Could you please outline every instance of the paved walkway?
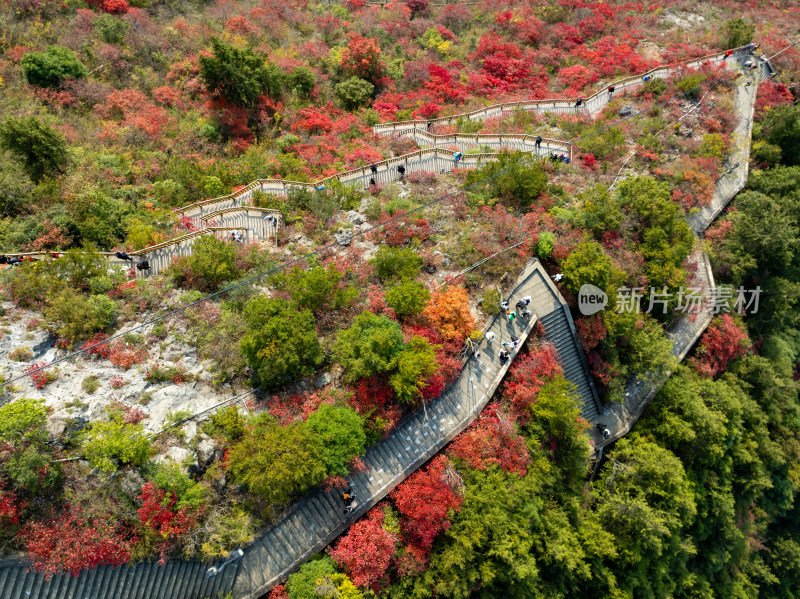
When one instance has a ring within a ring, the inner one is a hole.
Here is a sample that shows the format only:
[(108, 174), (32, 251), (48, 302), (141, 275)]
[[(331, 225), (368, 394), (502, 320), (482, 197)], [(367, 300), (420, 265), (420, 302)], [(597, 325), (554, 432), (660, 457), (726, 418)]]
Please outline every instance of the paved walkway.
[[(699, 237), (746, 184), (748, 173), (754, 109), (759, 81), (767, 77), (769, 71), (763, 63), (761, 68), (750, 72), (738, 79), (735, 88), (734, 107), (739, 120), (731, 137), (733, 149), (728, 160), (728, 172), (724, 172), (716, 184), (714, 194), (709, 206), (688, 217), (690, 227)], [(626, 383), (624, 394), (625, 400), (620, 404), (607, 404), (600, 418), (611, 432), (609, 439), (603, 440), (594, 430), (592, 434), (596, 447), (603, 447), (626, 435), (641, 416), (649, 403), (670, 376), (671, 372), (656, 373), (650, 372), (631, 377)], [(714, 315), (704, 307), (699, 314), (679, 318), (667, 329), (667, 337), (673, 341), (672, 353), (678, 361), (682, 360), (689, 352), (713, 319)], [(695, 287), (701, 288), (706, 299), (713, 292), (715, 285), (708, 255), (698, 247), (689, 260), (698, 264)]]
[[(289, 515), (277, 523), (247, 550), (234, 585), (234, 596), (238, 599), (255, 599), (284, 579), (310, 557), (330, 544), (356, 520), (388, 494), (393, 488), (430, 459), (475, 419), (495, 392), (515, 356), (503, 365), (497, 357), (502, 342), (510, 340), (512, 334), (524, 343), (534, 324), (521, 318), (512, 324), (502, 314), (492, 319), (486, 330), (495, 332), (493, 344), (481, 343), (481, 359), (470, 358), (456, 382), (440, 397), (402, 422), (390, 437), (369, 450), (364, 459), (367, 472), (352, 478), (355, 494), (360, 503), (359, 508), (347, 517), (342, 513), (343, 505), (338, 493), (320, 491), (296, 504)], [(534, 260), (524, 271), (511, 294), (511, 305), (528, 294), (533, 299), (529, 308), (544, 325), (547, 339), (555, 344), (568, 379), (576, 385), (584, 403), (583, 412), (588, 415), (597, 413), (597, 397), (565, 302), (539, 262)]]

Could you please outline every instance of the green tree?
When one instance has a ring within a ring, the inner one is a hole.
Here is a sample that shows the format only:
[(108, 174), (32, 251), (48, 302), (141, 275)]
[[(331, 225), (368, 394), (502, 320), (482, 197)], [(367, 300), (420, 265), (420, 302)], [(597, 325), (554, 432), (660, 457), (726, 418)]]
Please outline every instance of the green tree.
[(33, 184), (22, 164), (7, 152), (0, 152), (0, 216), (14, 216), (23, 211), (30, 200)]
[(91, 466), (105, 472), (112, 472), (117, 470), (119, 464), (129, 464), (135, 466), (142, 466), (150, 456), (151, 450), (150, 443), (140, 424), (129, 424), (119, 421), (111, 422), (95, 422), (81, 436), (84, 446), (84, 454)]
[(334, 353), (336, 358), (343, 367), (345, 380), (350, 383), (382, 373), (394, 370), (396, 357), (404, 348), (403, 334), (399, 324), (383, 316), (377, 316), (370, 312), (363, 312), (355, 318), (351, 326), (347, 329), (340, 331), (335, 342)]
[(424, 310), (430, 300), (430, 292), (422, 283), (411, 280), (405, 280), (391, 288), (386, 293), (386, 302), (395, 312), (399, 317), (409, 317), (418, 315)]
[(22, 398), (0, 407), (0, 440), (5, 445), (4, 456), (0, 463), (0, 481), (4, 478), (9, 480), (13, 489), (19, 493), (34, 495), (53, 494), (58, 488), (62, 480), (62, 469), (60, 463), (53, 463), (52, 449), (47, 443), (49, 435), (46, 428), (47, 407), (42, 399)]
[(511, 152), (503, 150), (497, 154), (497, 160), (468, 172), (466, 180), (472, 191), (484, 191), (489, 193), (493, 196), (509, 202), (522, 208), (529, 207), (536, 201), (547, 186), (548, 178), (541, 165), (528, 154), (521, 152)]
[(421, 598), (430, 596), (464, 599), (474, 596), (475, 590), (480, 588), (480, 597), (536, 597), (539, 579), (530, 524), (539, 519), (543, 503), (540, 479), (530, 475), (521, 478), (493, 466), (487, 471), (473, 470), (465, 472), (463, 476), (466, 487), (462, 508), (453, 519), (451, 526), (431, 557), (429, 567), (417, 576), (402, 579), (395, 589), (397, 593), (392, 596)]
[(761, 122), (760, 130), (756, 129), (757, 136), (767, 142), (779, 147), (781, 151), (781, 162), (788, 166), (800, 165), (800, 104), (776, 106), (766, 112)]
[(60, 46), (49, 46), (46, 52), (39, 52), (27, 53), (22, 57), (21, 62), (23, 73), (29, 84), (47, 87), (54, 87), (60, 84), (65, 78), (83, 78), (88, 74), (85, 67), (71, 50)]
[(304, 98), (308, 98), (316, 85), (316, 79), (312, 70), (306, 66), (302, 66), (294, 69), (289, 76), (289, 86), (295, 95)]
[(691, 578), (686, 569), (686, 563), (695, 550), (685, 530), (692, 523), (697, 511), (692, 486), (679, 459), (669, 451), (652, 442), (622, 439), (617, 444), (593, 489), (593, 507), (603, 528), (614, 535), (619, 554), (612, 568), (620, 585), (631, 593), (654, 597), (669, 596), (691, 584)]
[(326, 476), (324, 449), (321, 441), (305, 423), (293, 423), (283, 427), (267, 414), (256, 417), (240, 442), (230, 449), (227, 462), (228, 471), (237, 483), (245, 485), (250, 492), (273, 504), (283, 504), (293, 497), (300, 496), (321, 482)]
[(169, 272), (174, 283), (179, 286), (200, 291), (216, 291), (225, 281), (230, 281), (238, 277), (240, 273), (236, 266), (237, 253), (234, 245), (218, 239), (213, 235), (203, 235), (194, 241), (191, 255), (177, 258), (170, 267)]
[(366, 105), (374, 92), (375, 86), (370, 82), (354, 76), (346, 80), (335, 85), (335, 94), (342, 106), (347, 110), (353, 111), (362, 106)]
[(280, 97), (284, 74), (278, 67), (265, 61), (264, 57), (250, 49), (238, 49), (212, 36), (211, 41), (213, 56), (199, 56), (200, 76), (207, 89), (211, 94), (225, 99), (244, 108), (252, 108), (260, 95), (267, 95), (276, 99)]
[(122, 44), (125, 40), (131, 24), (121, 19), (110, 14), (101, 14), (94, 19), (93, 24), (94, 29), (98, 32), (102, 40), (109, 44)]
[(56, 295), (49, 298), (49, 305), (44, 314), (48, 329), (59, 337), (67, 340), (72, 344), (88, 339), (98, 332), (107, 330), (116, 322), (118, 315), (117, 305), (107, 295), (95, 295), (87, 297), (71, 289), (65, 288)]
[(613, 231), (619, 231), (624, 221), (624, 215), (620, 205), (602, 185), (597, 185), (592, 188), (579, 194), (579, 199), (582, 203), (582, 209), (579, 216), (582, 226), (590, 229), (596, 239), (601, 239), (606, 232)]
[(35, 182), (39, 182), (46, 176), (63, 171), (68, 162), (67, 145), (63, 136), (51, 127), (34, 116), (25, 118), (7, 117), (0, 125), (0, 142), (4, 148), (19, 156), (30, 178)]
[(287, 275), (278, 276), (275, 280), (275, 288), (287, 291), (299, 307), (308, 309), (315, 313), (325, 310), (337, 310), (353, 304), (358, 294), (356, 288), (342, 284), (343, 275), (335, 266), (331, 265), (327, 267), (316, 266), (308, 270), (295, 268)]
[(317, 599), (321, 598), (352, 599), (363, 599), (363, 596), (346, 576), (337, 572), (334, 562), (326, 556), (305, 563), (301, 566), (299, 571), (290, 575), (286, 585), (286, 589), (289, 599)]
[(436, 355), (436, 346), (432, 346), (427, 339), (418, 336), (414, 336), (409, 340), (404, 349), (397, 354), (394, 366), (396, 370), (390, 377), (389, 382), (397, 397), (402, 402), (411, 403), (419, 398), (421, 390), (431, 375), (435, 373), (439, 366)]
[(132, 211), (130, 204), (120, 199), (111, 197), (99, 189), (90, 189), (74, 198), (70, 205), (70, 210), (73, 220), (69, 227), (71, 233), (75, 238), (80, 239), (87, 243), (93, 243), (105, 248), (110, 248), (116, 245), (125, 238), (125, 217)]
[(366, 442), (363, 418), (350, 407), (324, 404), (307, 417), (307, 424), (310, 429), (322, 441), (323, 447), (324, 461), (329, 475), (346, 476), (349, 472), (349, 464), (352, 458), (363, 453)]
[(609, 126), (605, 123), (598, 123), (587, 132), (580, 137), (577, 142), (577, 147), (584, 153), (591, 154), (599, 160), (604, 160), (619, 154), (621, 150), (625, 147), (625, 136), (619, 126)]
[(180, 465), (174, 462), (154, 463), (147, 477), (159, 488), (176, 496), (177, 500), (175, 509), (196, 509), (207, 503), (207, 488), (198, 481), (193, 481)]
[(739, 18), (728, 20), (725, 24), (726, 42), (725, 40), (726, 48), (731, 49), (744, 46), (752, 42), (756, 24), (749, 20), (739, 17)]
[(590, 449), (586, 433), (587, 423), (580, 416), (581, 402), (574, 385), (566, 380), (562, 375), (558, 375), (544, 385), (539, 391), (535, 402), (531, 404), (532, 417), (528, 425), (529, 432), (535, 438), (540, 440), (543, 446), (555, 448), (551, 456), (560, 469), (561, 476), (569, 481), (582, 480), (586, 472), (586, 457)]
[(410, 279), (414, 279), (417, 275), (423, 263), (423, 259), (417, 252), (410, 248), (397, 248), (389, 246), (381, 246), (375, 256), (370, 262), (374, 267), (377, 275), (383, 282)]
[(681, 265), (690, 254), (694, 241), (694, 236), (679, 206), (671, 200), (671, 192), (668, 184), (660, 183), (649, 177), (632, 177), (621, 182), (616, 190), (616, 199), (620, 204), (628, 209), (641, 232), (641, 242), (639, 248), (646, 262), (645, 272), (651, 285), (657, 288), (664, 286), (676, 290), (684, 281), (686, 274)]
[(262, 385), (269, 389), (273, 389), (313, 373), (322, 361), (322, 353), (316, 331), (314, 317), (309, 310), (298, 310), (285, 300), (257, 296), (245, 305), (244, 314), (247, 330), (242, 340), (240, 346), (249, 364), (256, 372)]
[(601, 245), (594, 241), (587, 241), (580, 244), (567, 258), (562, 264), (562, 269), (565, 276), (567, 287), (576, 294), (583, 284), (592, 284), (601, 289), (608, 291), (616, 277), (616, 269), (611, 260), (604, 252)]
[(729, 260), (734, 281), (741, 282), (747, 277), (758, 271), (769, 275), (785, 272), (796, 259), (797, 253), (800, 249), (800, 218), (792, 214), (793, 210), (800, 206), (800, 202), (780, 201), (756, 191), (745, 191), (738, 196), (736, 202), (737, 210), (730, 215), (734, 226), (721, 247), (729, 253)]
[(47, 433), (45, 429), (47, 408), (43, 399), (32, 399), (23, 397), (0, 407), (0, 440), (14, 445), (43, 442), (47, 440)]

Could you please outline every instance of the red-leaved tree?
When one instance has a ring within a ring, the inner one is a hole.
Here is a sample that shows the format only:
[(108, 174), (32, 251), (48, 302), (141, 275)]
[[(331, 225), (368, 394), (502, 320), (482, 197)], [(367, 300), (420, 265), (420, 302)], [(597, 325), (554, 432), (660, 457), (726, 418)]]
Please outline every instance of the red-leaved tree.
[(391, 497), (402, 517), (401, 525), (411, 544), (425, 551), (429, 550), (437, 535), (447, 530), (451, 524), (448, 516), (451, 509), (457, 513), (462, 504), (463, 498), (447, 481), (446, 472), (450, 464), (446, 457), (440, 455), (434, 459), (426, 469), (417, 471), (392, 492)]
[(723, 314), (713, 321), (701, 338), (697, 352), (697, 358), (692, 360), (692, 365), (704, 376), (715, 378), (723, 372), (731, 361), (747, 353), (752, 348), (752, 344), (743, 326), (736, 323), (730, 315)]
[(491, 464), (496, 464), (508, 472), (525, 476), (530, 459), (525, 439), (516, 432), (513, 419), (502, 412), (497, 404), (491, 404), (469, 428), (456, 437), (448, 450), (448, 455), (459, 458), (471, 467), (485, 471)]
[(342, 53), (340, 65), (345, 74), (367, 80), (377, 85), (385, 73), (381, 59), (381, 50), (376, 38), (365, 38), (355, 33), (351, 33), (347, 48)]
[(95, 518), (87, 517), (74, 508), (69, 508), (57, 518), (47, 522), (32, 522), (25, 526), (20, 534), (35, 570), (44, 574), (49, 579), (53, 574), (68, 572), (76, 577), (81, 570), (101, 565), (118, 566), (130, 562), (130, 550), (136, 540), (125, 525), (107, 518)]
[(141, 493), (137, 498), (142, 504), (138, 511), (139, 518), (142, 525), (156, 533), (161, 538), (157, 547), (163, 564), (167, 553), (179, 542), (182, 537), (193, 529), (197, 525), (201, 510), (188, 507), (176, 508), (177, 496), (173, 493), (168, 493), (151, 482), (147, 482), (141, 489)]
[(516, 359), (510, 371), (509, 379), (505, 386), (504, 396), (509, 400), (514, 418), (521, 423), (526, 423), (530, 418), (530, 407), (535, 401), (539, 391), (554, 376), (563, 372), (558, 362), (557, 352), (552, 344), (546, 344), (532, 350), (529, 354)]
[(384, 579), (395, 551), (396, 535), (383, 527), (384, 513), (376, 507), (371, 510), (367, 515), (351, 527), (346, 535), (340, 538), (334, 546), (328, 548), (328, 552), (337, 565), (343, 568), (356, 586), (372, 588), (376, 592), (380, 589), (381, 583)]

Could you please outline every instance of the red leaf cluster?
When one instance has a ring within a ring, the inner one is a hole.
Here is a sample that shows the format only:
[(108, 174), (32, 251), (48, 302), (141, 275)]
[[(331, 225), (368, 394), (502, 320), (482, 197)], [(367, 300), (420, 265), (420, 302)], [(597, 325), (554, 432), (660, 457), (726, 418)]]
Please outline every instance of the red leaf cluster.
[(463, 497), (452, 489), (446, 482), (445, 471), (449, 465), (449, 459), (440, 455), (435, 458), (427, 468), (418, 470), (392, 492), (391, 497), (402, 517), (401, 524), (404, 534), (408, 536), (411, 544), (425, 551), (429, 550), (437, 535), (447, 530), (452, 525), (448, 517), (451, 509), (457, 513), (462, 504)]
[[(101, 333), (97, 333), (96, 335), (81, 345), (80, 350), (86, 350), (87, 354), (100, 356), (103, 359), (108, 359), (111, 352), (111, 350), (108, 344), (102, 342), (108, 338), (108, 335)], [(130, 285), (135, 285), (135, 280), (134, 282), (124, 284), (121, 286)], [(113, 297), (114, 290), (108, 294)]]
[(491, 464), (496, 464), (508, 472), (525, 476), (530, 459), (525, 439), (516, 432), (513, 419), (502, 413), (496, 404), (491, 404), (469, 428), (456, 437), (448, 449), (448, 455), (459, 458), (471, 467), (480, 470), (486, 470)]
[(545, 344), (533, 349), (530, 353), (516, 359), (510, 371), (509, 379), (505, 386), (504, 396), (510, 401), (513, 414), (518, 422), (525, 423), (530, 419), (530, 407), (536, 400), (539, 390), (552, 378), (563, 371), (558, 362), (557, 352), (552, 344)]
[(163, 562), (167, 552), (176, 544), (179, 539), (189, 532), (197, 525), (199, 518), (198, 510), (194, 510), (187, 507), (176, 509), (177, 498), (174, 493), (168, 493), (151, 482), (147, 482), (141, 489), (141, 494), (136, 498), (143, 504), (138, 510), (139, 519), (142, 525), (157, 533), (162, 539), (157, 546)]
[(607, 331), (600, 315), (591, 316), (580, 319), (576, 322), (576, 326), (579, 338), (585, 350), (589, 351), (594, 348), (606, 337)]
[(377, 38), (365, 38), (354, 32), (349, 34), (349, 39), (347, 47), (342, 53), (340, 65), (347, 76), (354, 76), (378, 84), (384, 75), (383, 64), (381, 60), (381, 50)]
[(334, 546), (328, 548), (330, 556), (339, 566), (343, 568), (356, 586), (361, 587), (370, 587), (373, 591), (378, 592), (388, 570), (395, 550), (396, 536), (383, 527), (384, 514), (379, 508), (373, 508), (367, 515), (351, 527), (346, 535), (340, 538)]
[(745, 354), (751, 350), (752, 344), (743, 326), (736, 323), (730, 315), (724, 314), (714, 320), (700, 339), (699, 347), (697, 351), (698, 357), (691, 362), (701, 374), (714, 379), (723, 372), (731, 361)]
[(101, 565), (120, 566), (130, 561), (130, 549), (137, 540), (125, 530), (121, 524), (112, 522), (110, 518), (88, 518), (75, 509), (69, 507), (66, 512), (46, 523), (34, 522), (27, 525), (20, 534), (35, 570), (43, 573), (48, 579), (54, 574), (66, 571), (76, 577), (81, 570)]
[(44, 361), (40, 363), (35, 363), (23, 370), (23, 374), (29, 374), (37, 390), (41, 390), (55, 379), (55, 375), (47, 370), (36, 370), (47, 366)]

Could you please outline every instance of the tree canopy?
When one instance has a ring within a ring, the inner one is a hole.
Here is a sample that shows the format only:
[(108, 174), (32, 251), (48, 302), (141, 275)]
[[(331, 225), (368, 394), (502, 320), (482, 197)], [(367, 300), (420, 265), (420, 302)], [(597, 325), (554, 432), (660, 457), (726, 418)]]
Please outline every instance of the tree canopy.
[(248, 302), (243, 313), (247, 328), (247, 331), (241, 341), (241, 348), (249, 364), (256, 372), (262, 384), (267, 388), (274, 388), (310, 374), (321, 364), (323, 357), (316, 331), (314, 317), (309, 310), (298, 310), (285, 300), (257, 296)]
[(213, 56), (199, 56), (200, 75), (209, 93), (227, 100), (244, 108), (252, 108), (262, 94), (276, 99), (280, 96), (284, 80), (284, 74), (278, 67), (266, 61), (264, 57), (249, 48), (243, 49), (237, 48), (213, 37), (211, 43)]

